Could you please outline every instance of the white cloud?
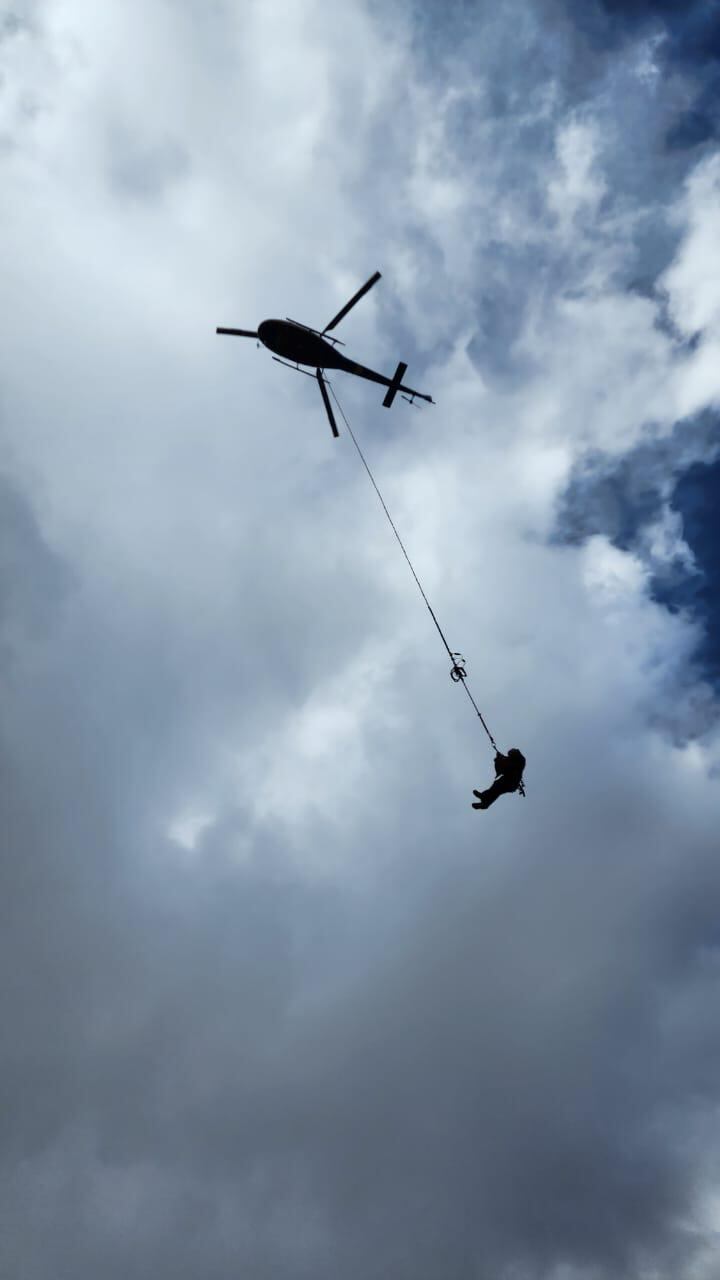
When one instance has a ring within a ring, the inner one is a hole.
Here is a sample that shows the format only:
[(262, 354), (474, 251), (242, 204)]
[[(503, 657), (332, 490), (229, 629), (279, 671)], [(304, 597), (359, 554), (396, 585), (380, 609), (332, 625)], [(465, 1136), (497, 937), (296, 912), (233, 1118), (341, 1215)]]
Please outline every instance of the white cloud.
[(679, 251), (661, 283), (667, 292), (670, 316), (685, 338), (699, 338), (699, 343), (678, 372), (677, 413), (686, 417), (711, 405), (716, 407), (720, 399), (720, 274), (720, 214), (718, 210), (718, 195), (720, 191), (720, 158), (712, 154), (692, 172), (683, 195), (674, 211), (675, 220), (685, 231)]
[(606, 191), (606, 184), (597, 165), (598, 144), (595, 130), (591, 124), (578, 120), (573, 120), (559, 127), (556, 143), (560, 174), (550, 181), (548, 189), (548, 203), (551, 210), (557, 215), (565, 235), (569, 235), (573, 224), (581, 215), (589, 220), (597, 215), (598, 206)]
[(690, 337), (698, 331), (708, 331), (715, 336), (720, 325), (720, 288), (718, 284), (718, 263), (720, 252), (720, 157), (712, 154), (692, 171), (684, 193), (675, 210), (675, 217), (685, 233), (678, 254), (662, 280), (668, 293), (672, 318), (686, 337)]

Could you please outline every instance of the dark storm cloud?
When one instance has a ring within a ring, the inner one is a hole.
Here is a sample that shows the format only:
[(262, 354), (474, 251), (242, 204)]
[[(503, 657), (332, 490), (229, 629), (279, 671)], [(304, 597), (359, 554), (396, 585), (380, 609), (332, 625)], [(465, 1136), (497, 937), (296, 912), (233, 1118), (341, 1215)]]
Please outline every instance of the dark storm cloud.
[[(568, 7), (566, 11), (590, 37), (594, 45), (617, 48), (624, 39), (640, 34), (662, 37), (658, 47), (662, 62), (668, 70), (678, 65), (704, 68), (720, 59), (720, 5), (717, 0), (592, 0), (591, 4), (575, 9)], [(550, 6), (556, 12), (560, 6)]]
[[(69, 718), (56, 714), (65, 694), (44, 701), (47, 679), (48, 638), (62, 630), (72, 599), (72, 576), (45, 545), (28, 505), (5, 481), (0, 494), (2, 548), (0, 625), (3, 637), (1, 706), (3, 853), (1, 865), (3, 925), (1, 936), (3, 1007), (14, 1034), (2, 1038), (3, 1094), (14, 1097), (14, 1106), (3, 1108), (2, 1130), (4, 1158), (21, 1158), (51, 1142), (64, 1121), (68, 1099), (78, 1087), (77, 1074), (63, 1047), (72, 1042), (82, 998), (91, 978), (80, 953), (89, 942), (86, 925), (100, 952), (103, 928), (81, 905), (95, 898), (99, 884), (85, 858), (86, 843), (97, 834), (105, 844), (110, 833), (105, 823), (95, 828), (102, 805), (92, 778), (83, 779), (82, 714)], [(63, 680), (72, 688), (73, 672), (66, 668)], [(36, 699), (32, 708), (27, 698), (28, 684)], [(42, 1046), (46, 1035), (52, 1047), (47, 1054)]]
[(649, 438), (619, 459), (597, 454), (584, 457), (577, 465), (567, 488), (559, 500), (557, 520), (557, 536), (563, 541), (577, 543), (594, 534), (605, 534), (622, 549), (636, 548), (639, 531), (660, 517), (663, 505), (672, 496), (678, 476), (702, 459), (710, 460), (720, 447), (717, 440), (718, 427), (716, 414), (707, 412), (690, 422), (679, 423), (670, 437), (658, 439)]
[[(574, 111), (597, 127), (598, 168), (605, 185), (585, 259), (591, 279), (593, 258), (618, 244), (618, 226), (625, 243), (613, 262), (613, 285), (650, 296), (657, 310), (657, 325), (689, 353), (700, 335), (682, 343), (670, 321), (658, 279), (675, 254), (682, 231), (659, 211), (671, 204), (696, 157), (687, 151), (716, 137), (718, 124), (720, 4), (689, 4), (516, 5), (507, 15), (523, 38), (512, 40), (502, 19), (490, 17), (481, 4), (451, 4), (443, 21), (431, 5), (415, 12), (428, 51), (439, 45), (451, 68), (453, 35), (475, 51), (478, 67), (492, 86), (485, 95), (463, 97), (447, 111), (448, 136), (471, 164), (475, 135), (497, 127), (501, 190), (521, 191), (515, 207), (523, 207), (525, 225), (513, 224), (505, 241), (490, 233), (478, 238), (472, 270), (478, 283), (474, 314), (475, 330), (466, 350), (489, 388), (497, 392), (531, 382), (538, 372), (525, 340), (530, 316), (537, 325), (565, 293), (575, 290), (581, 257), (569, 257), (562, 238), (532, 236), (532, 225), (547, 219), (547, 175), (554, 162), (558, 121)], [(643, 445), (618, 463), (591, 457), (577, 464), (561, 509), (558, 534), (576, 542), (592, 533), (605, 534), (620, 547), (638, 548), (643, 530), (661, 516), (668, 491), (694, 461), (713, 459), (716, 425), (706, 418), (699, 426), (683, 424), (674, 435), (683, 445)], [(697, 592), (698, 577), (679, 561), (652, 565), (655, 598), (677, 609), (691, 599), (710, 636), (715, 627), (707, 592)], [(653, 39), (653, 69), (640, 74), (637, 57), (640, 41)], [(557, 109), (543, 113), (536, 90), (551, 80)], [(496, 45), (503, 45), (503, 81), (490, 71)], [(704, 552), (696, 536), (693, 546), (701, 564)]]
[[(5, 1259), (25, 1255), (36, 1224), (36, 1203), (20, 1204), (29, 1168), (48, 1179), (62, 1151), (66, 1192), (44, 1216), (44, 1247), (32, 1276), (45, 1280), (62, 1264), (79, 1276), (92, 1264), (108, 1276), (161, 1274), (226, 1276), (230, 1264), (264, 1276), (377, 1277), (493, 1276), (501, 1266), (524, 1265), (536, 1276), (561, 1258), (612, 1277), (633, 1276), (636, 1258), (686, 1256), (677, 1223), (693, 1194), (687, 1152), (673, 1137), (702, 1092), (715, 1097), (719, 1045), (694, 1006), (713, 977), (701, 955), (714, 946), (709, 905), (719, 892), (709, 847), (685, 846), (686, 875), (674, 885), (684, 909), (671, 921), (641, 887), (633, 843), (618, 821), (610, 866), (624, 893), (608, 893), (608, 869), (581, 858), (582, 827), (566, 817), (545, 839), (561, 839), (568, 853), (548, 876), (549, 848), (530, 847), (494, 887), (482, 876), (411, 872), (422, 819), (411, 820), (403, 890), (406, 924), (362, 921), (371, 904), (300, 884), (271, 829), (254, 833), (263, 854), (242, 868), (229, 854), (249, 820), (240, 812), (206, 835), (198, 863), (168, 878), (149, 869), (130, 887), (108, 869), (114, 849), (100, 821), (81, 876), (60, 893), (50, 863), (66, 857), (63, 816), (44, 852), (25, 839), (37, 897), (21, 903), (25, 925), (59, 914), (64, 933), (20, 956), (28, 970), (19, 995), (33, 1015), (15, 1049), (23, 1076), (3, 1075), (20, 1100), (5, 1149), (12, 1216), (1, 1238)], [(676, 1002), (685, 1034), (664, 1043), (663, 1020)], [(48, 1021), (59, 1029), (53, 1054), (43, 1047), (39, 1029)], [(139, 1209), (121, 1207), (129, 1185)], [(79, 1229), (93, 1203), (92, 1226)], [(663, 841), (653, 856), (663, 866)]]
[(615, 40), (642, 30), (663, 37), (656, 54), (666, 76), (676, 73), (687, 76), (692, 99), (691, 103), (680, 110), (667, 130), (666, 143), (669, 149), (691, 149), (718, 136), (720, 129), (720, 4), (715, 0), (697, 0), (693, 3), (682, 3), (678, 0), (598, 0), (610, 20), (608, 35)]
[[(541, 0), (534, 7), (513, 3), (505, 10), (514, 16), (516, 37), (504, 47), (504, 63), (510, 78), (494, 86), (493, 104), (498, 115), (504, 114), (522, 80), (529, 87), (537, 80), (553, 80), (570, 101), (585, 101), (594, 95), (598, 76), (604, 73), (609, 53), (615, 58), (627, 41), (642, 36), (661, 37), (656, 50), (661, 66), (666, 72), (677, 69), (713, 72), (720, 59), (720, 3), (716, 0), (594, 0), (582, 5), (567, 4), (567, 0)], [(472, 44), (481, 34), (486, 45), (499, 38), (504, 23), (494, 20), (480, 0), (453, 0), (446, 4), (433, 3), (411, 6), (424, 46), (420, 54), (449, 54), (459, 39)]]
[[(670, 1078), (649, 1085), (638, 1068), (654, 1032), (651, 1006), (643, 992), (643, 944), (617, 944), (632, 923), (615, 918), (591, 925), (591, 901), (575, 896), (571, 931), (586, 934), (573, 978), (562, 974), (562, 941), (555, 956), (546, 941), (561, 925), (556, 885), (525, 863), (525, 883), (505, 887), (513, 903), (513, 929), (495, 922), (507, 919), (503, 897), (469, 885), (437, 885), (437, 902), (426, 904), (418, 937), (405, 943), (377, 989), (368, 992), (366, 1017), (361, 1003), (347, 1009), (348, 1043), (338, 1045), (320, 1084), (328, 1134), (345, 1134), (335, 1157), (329, 1145), (320, 1163), (345, 1237), (363, 1238), (373, 1257), (383, 1257), (385, 1221), (397, 1216), (412, 1229), (418, 1251), (414, 1263), (398, 1258), (399, 1275), (464, 1275), (475, 1266), (483, 1277), (503, 1262), (532, 1263), (540, 1272), (560, 1255), (581, 1265), (600, 1265), (613, 1275), (631, 1273), (633, 1253), (651, 1244), (659, 1255), (673, 1213), (688, 1194), (683, 1163), (654, 1132)], [(337, 1085), (352, 1074), (357, 1081), (351, 1099)], [(620, 972), (640, 966), (621, 995)], [(613, 956), (607, 954), (607, 935), (614, 937)], [(564, 836), (576, 849), (571, 828)]]
[(668, 149), (684, 150), (698, 146), (718, 136), (718, 121), (715, 114), (720, 86), (720, 79), (717, 87), (702, 93), (691, 108), (680, 117), (669, 129), (666, 138)]
[[(574, 545), (597, 533), (606, 536), (619, 547), (634, 552), (647, 562), (651, 575), (651, 588), (655, 599), (673, 609), (687, 609), (703, 623), (696, 656), (714, 680), (720, 665), (718, 646), (720, 627), (715, 601), (718, 564), (717, 526), (711, 515), (718, 501), (718, 421), (715, 413), (707, 412), (690, 422), (680, 422), (670, 438), (658, 440), (649, 439), (618, 460), (598, 454), (585, 457), (576, 467), (569, 484), (559, 502), (555, 537)], [(691, 562), (679, 551), (669, 559), (649, 555), (645, 534), (667, 514), (676, 512), (682, 519), (677, 533), (687, 544), (693, 557)]]
[[(278, 1030), (313, 958), (341, 926), (324, 893), (304, 889), (277, 848), (277, 834), (256, 829), (241, 813), (229, 817), (207, 837), (202, 865), (170, 875), (178, 859), (162, 832), (162, 812), (153, 814), (168, 766), (193, 760), (170, 741), (195, 736), (162, 676), (165, 655), (144, 646), (140, 673), (137, 653), (118, 642), (109, 618), (93, 616), (81, 584), (48, 548), (27, 503), (5, 482), (2, 489), (1, 629), (0, 811), (2, 815), (0, 993), (6, 1030), (0, 1050), (0, 1093), (13, 1104), (3, 1106), (0, 1139), (4, 1194), (0, 1269), (10, 1274), (21, 1257), (25, 1275), (42, 1276), (65, 1265), (79, 1275), (98, 1258), (107, 1274), (124, 1274), (126, 1241), (113, 1235), (113, 1188), (89, 1235), (81, 1228), (90, 1193), (83, 1171), (92, 1170), (101, 1196), (104, 1171), (149, 1166), (133, 1175), (151, 1204), (153, 1176), (166, 1186), (172, 1206), (177, 1204), (176, 1164), (194, 1160), (186, 1139), (194, 1110), (209, 1088), (234, 1109), (206, 1140), (222, 1165), (230, 1131), (243, 1136), (249, 1169), (236, 1168), (234, 1176), (252, 1178), (255, 1160), (263, 1160), (264, 1076), (279, 1054)], [(174, 1240), (182, 1235), (181, 1210), (172, 1208), (169, 1223), (159, 1211), (130, 1247), (138, 1265), (137, 1242), (149, 1275), (159, 1248), (164, 1264), (183, 1275)], [(63, 1193), (40, 1202), (29, 1193), (28, 1177), (52, 1178), (55, 1160), (61, 1161)], [(250, 834), (255, 853), (245, 869), (230, 860), (238, 837)], [(136, 718), (137, 678), (145, 687), (143, 716)], [(212, 1191), (196, 1194), (213, 1218)], [(43, 1218), (44, 1249), (37, 1248), (38, 1214)], [(144, 831), (137, 818), (143, 809), (151, 820)]]
[[(7, 849), (0, 867), (2, 1003), (8, 1027), (0, 1057), (0, 1087), (15, 1103), (3, 1111), (4, 1201), (0, 1259), (10, 1274), (18, 1257), (33, 1280), (49, 1280), (61, 1268), (71, 1274), (208, 1276), (215, 1280), (250, 1266), (259, 1277), (368, 1277), (489, 1279), (510, 1265), (541, 1276), (561, 1259), (618, 1280), (647, 1255), (668, 1272), (692, 1250), (677, 1220), (692, 1208), (693, 1174), (685, 1129), (701, 1098), (716, 1100), (720, 1044), (704, 1013), (716, 979), (718, 877), (712, 839), (659, 828), (650, 853), (635, 845), (632, 790), (616, 764), (616, 804), (603, 860), (585, 846), (586, 807), (545, 815), (544, 835), (522, 840), (507, 868), (488, 876), (474, 850), (466, 865), (423, 854), (427, 814), (418, 803), (418, 761), (408, 755), (409, 795), (402, 826), (383, 832), (397, 847), (391, 882), (378, 896), (311, 882), (292, 867), (281, 812), (262, 823), (241, 807), (226, 810), (204, 833), (191, 862), (178, 861), (157, 823), (138, 824), (138, 813), (151, 812), (170, 738), (194, 736), (195, 721), (151, 714), (145, 722), (144, 770), (133, 767), (138, 718), (112, 695), (136, 667), (104, 628), (111, 661), (98, 662), (99, 625), (77, 581), (47, 547), (28, 506), (6, 486), (3, 590), (6, 628), (24, 618), (23, 663), (4, 668), (2, 805)], [(338, 840), (349, 858), (382, 834), (358, 812), (346, 833), (312, 820), (303, 837), (310, 844)], [(145, 646), (144, 659), (163, 699), (162, 655)], [(389, 816), (383, 788), (374, 781), (374, 806)], [(40, 584), (42, 605), (22, 585)]]
[(598, 0), (599, 7), (615, 17), (622, 18), (635, 22), (642, 19), (679, 14), (686, 16), (694, 8), (696, 12), (708, 10), (707, 0), (696, 0), (694, 7), (692, 2), (688, 4), (686, 0)]
[[(715, 114), (711, 56), (706, 70), (681, 51), (686, 18), (677, 10), (677, 39), (657, 13), (653, 25), (644, 9), (630, 15), (610, 14), (598, 4), (572, 6), (550, 0), (541, 4), (513, 3), (498, 14), (477, 3), (413, 7), (421, 57), (428, 57), (427, 75), (448, 93), (444, 128), (448, 146), (471, 170), (479, 139), (494, 137), (497, 143), (488, 160), (488, 188), (513, 193), (514, 217), (499, 238), (481, 202), (467, 213), (487, 230), (475, 238), (476, 332), (468, 350), (487, 384), (499, 390), (534, 375), (522, 341), (530, 309), (536, 320), (567, 289), (576, 289), (578, 261), (567, 257), (567, 245), (551, 236), (533, 236), (532, 227), (546, 225), (548, 214), (548, 174), (557, 163), (558, 125), (571, 119), (592, 124), (598, 132), (598, 169), (606, 183), (597, 218), (592, 213), (593, 243), (585, 246), (589, 271), (593, 255), (617, 242), (618, 225), (623, 226), (624, 248), (614, 267), (617, 284), (630, 288), (640, 276), (652, 284), (672, 260), (681, 232), (662, 216), (648, 217), (648, 208), (670, 205), (696, 157), (687, 153), (687, 145), (713, 137)], [(474, 94), (457, 90), (457, 49), (473, 61), (481, 91)], [(640, 41), (660, 32), (667, 38), (652, 47), (652, 67), (640, 69)], [(503, 76), (494, 73), (501, 59)]]
[(694, 554), (697, 572), (683, 575), (681, 581), (674, 580), (667, 585), (661, 581), (655, 588), (658, 598), (673, 607), (684, 607), (701, 618), (705, 624), (697, 655), (713, 681), (720, 682), (720, 532), (716, 515), (720, 501), (720, 464), (704, 460), (689, 468), (679, 479), (672, 498), (672, 508), (681, 515), (683, 535)]
[[(35, 1257), (33, 1280), (49, 1280), (61, 1264), (73, 1274), (217, 1276), (251, 1265), (258, 1276), (334, 1276), (463, 1277), (472, 1267), (484, 1280), (512, 1258), (541, 1269), (559, 1256), (632, 1276), (634, 1251), (674, 1248), (673, 1222), (692, 1192), (683, 1152), (668, 1140), (703, 1086), (714, 1097), (718, 1047), (703, 1035), (702, 966), (693, 953), (712, 945), (710, 905), (718, 897), (706, 854), (685, 842), (681, 926), (646, 915), (647, 876), (628, 893), (627, 874), (639, 852), (620, 828), (610, 838), (617, 895), (602, 903), (608, 866), (576, 865), (587, 815), (564, 816), (495, 888), (469, 866), (429, 880), (418, 858), (427, 821), (415, 761), (402, 855), (383, 894), (365, 900), (304, 884), (289, 864), (280, 822), (260, 826), (243, 810), (228, 813), (204, 835), (192, 866), (178, 866), (161, 836), (138, 832), (137, 818), (156, 793), (153, 765), (171, 745), (156, 729), (142, 774), (113, 749), (117, 739), (133, 752), (137, 719), (117, 723), (110, 741), (103, 730), (108, 693), (95, 678), (85, 694), (66, 657), (56, 670), (72, 690), (60, 696), (35, 668), (21, 690), (24, 727), (4, 716), (16, 745), (1, 800), (11, 857), (3, 862), (3, 1003), (14, 1031), (4, 1042), (3, 1085), (17, 1100), (5, 1117), (4, 1151), (12, 1216), (0, 1234), (0, 1257)], [(667, 1006), (654, 1007), (657, 973), (691, 1005), (681, 1040), (672, 1040), (648, 1079)], [(349, 859), (374, 835), (354, 815)], [(304, 838), (324, 844), (338, 836), (313, 823)], [(60, 1164), (63, 1196), (42, 1195)], [(49, 642), (59, 644), (57, 617), (45, 617)], [(122, 654), (114, 651), (109, 669), (122, 684)], [(254, 852), (245, 866), (234, 857), (249, 838)], [(374, 803), (384, 811), (381, 782), (374, 782)], [(33, 1243), (42, 1211), (43, 1245)]]

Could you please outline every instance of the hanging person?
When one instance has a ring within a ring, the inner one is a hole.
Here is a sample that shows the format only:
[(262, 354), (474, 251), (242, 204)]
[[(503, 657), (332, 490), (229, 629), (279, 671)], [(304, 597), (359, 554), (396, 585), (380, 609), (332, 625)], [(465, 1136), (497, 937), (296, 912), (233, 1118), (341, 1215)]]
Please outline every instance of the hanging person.
[(484, 791), (473, 790), (473, 794), (478, 798), (477, 802), (473, 802), (473, 809), (488, 809), (500, 795), (512, 793), (522, 789), (522, 777), (526, 762), (525, 758), (518, 748), (511, 748), (505, 755), (497, 751), (494, 759), (496, 776), (494, 781), (490, 787)]

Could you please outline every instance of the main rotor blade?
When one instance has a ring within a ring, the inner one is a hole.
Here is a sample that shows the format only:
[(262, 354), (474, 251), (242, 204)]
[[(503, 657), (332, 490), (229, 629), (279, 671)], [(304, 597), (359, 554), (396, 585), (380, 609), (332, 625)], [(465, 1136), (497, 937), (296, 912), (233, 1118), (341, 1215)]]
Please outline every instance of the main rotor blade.
[(344, 317), (350, 310), (381, 278), (381, 273), (377, 270), (370, 278), (353, 296), (337, 314), (326, 327), (322, 333), (326, 333), (333, 329)]
[(327, 393), (322, 371), (318, 368), (316, 371), (316, 375), (323, 401), (330, 424), (333, 436), (338, 439), (339, 433), (330, 401)]
[(217, 327), (216, 330), (216, 334), (239, 336), (245, 336), (255, 338), (258, 336), (257, 331), (250, 331), (242, 329), (233, 328)]

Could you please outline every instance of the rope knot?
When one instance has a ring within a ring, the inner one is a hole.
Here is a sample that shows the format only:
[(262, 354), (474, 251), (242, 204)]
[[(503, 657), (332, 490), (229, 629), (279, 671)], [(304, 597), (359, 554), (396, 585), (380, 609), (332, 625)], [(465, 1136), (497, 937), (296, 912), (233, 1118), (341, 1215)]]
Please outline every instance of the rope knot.
[(453, 682), (458, 682), (463, 681), (467, 678), (466, 661), (464, 657), (459, 653), (452, 652), (451, 656), (453, 663), (450, 674)]

